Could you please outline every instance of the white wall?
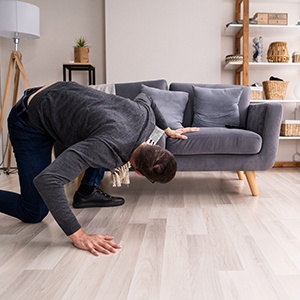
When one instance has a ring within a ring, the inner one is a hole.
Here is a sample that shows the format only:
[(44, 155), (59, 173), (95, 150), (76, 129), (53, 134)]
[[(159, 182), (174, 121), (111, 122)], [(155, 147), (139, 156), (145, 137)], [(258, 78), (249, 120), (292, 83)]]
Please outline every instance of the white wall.
[(220, 0), (203, 1), (195, 0), (131, 0), (127, 1), (107, 0), (105, 4), (106, 8), (106, 26), (107, 82), (121, 82), (162, 78), (170, 82), (220, 82), (220, 21), (221, 11)]

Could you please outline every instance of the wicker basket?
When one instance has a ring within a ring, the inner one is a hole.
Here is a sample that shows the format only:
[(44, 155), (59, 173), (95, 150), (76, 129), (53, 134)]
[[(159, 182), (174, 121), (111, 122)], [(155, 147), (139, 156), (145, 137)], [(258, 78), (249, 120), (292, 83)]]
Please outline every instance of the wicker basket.
[(263, 98), (263, 88), (261, 87), (252, 87), (251, 85), (250, 89), (251, 91), (251, 95), (250, 99), (253, 100), (262, 100)]
[(266, 99), (271, 100), (284, 100), (285, 98), (288, 85), (288, 82), (286, 81), (279, 81), (273, 80), (271, 81), (265, 81), (263, 82), (263, 86), (264, 92)]
[(227, 63), (234, 62), (243, 62), (243, 55), (237, 54), (229, 54), (231, 55), (227, 55), (225, 58), (225, 62)]
[(290, 57), (288, 51), (286, 42), (274, 42), (269, 45), (269, 46), (267, 54), (267, 58), (268, 62), (279, 63), (285, 63), (289, 62)]
[(282, 122), (281, 126), (280, 135), (283, 136), (300, 136), (300, 120), (286, 120)]
[(299, 51), (295, 51), (292, 56), (292, 62), (295, 63), (299, 63), (300, 61), (300, 52)]

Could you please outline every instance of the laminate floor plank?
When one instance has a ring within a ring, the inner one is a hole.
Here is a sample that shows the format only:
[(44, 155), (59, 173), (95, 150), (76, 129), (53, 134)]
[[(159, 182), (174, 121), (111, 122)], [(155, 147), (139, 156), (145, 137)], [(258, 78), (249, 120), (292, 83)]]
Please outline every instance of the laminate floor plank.
[[(126, 299), (134, 273), (136, 267), (137, 261), (141, 248), (142, 241), (143, 241), (146, 229), (146, 225), (142, 224), (129, 224), (126, 228), (124, 234), (121, 244), (127, 245), (117, 254), (117, 257), (116, 261), (113, 267), (106, 270), (106, 274), (101, 283), (97, 294), (95, 299), (103, 299), (104, 295), (108, 295), (112, 299)], [(117, 269), (120, 272), (116, 272)]]
[(237, 207), (238, 212), (247, 228), (251, 236), (255, 241), (258, 246), (273, 270), (275, 274), (280, 275), (294, 275), (299, 274), (300, 270), (291, 260), (274, 237), (266, 227), (261, 219), (249, 209), (244, 207), (243, 210), (240, 205), (239, 207)]
[(220, 300), (224, 299), (224, 292), (222, 287), (218, 269), (217, 262), (211, 250), (213, 246), (210, 238), (206, 235), (188, 235), (187, 239), (188, 241), (188, 251), (189, 271), (189, 275), (191, 279), (190, 295), (189, 299), (193, 300), (204, 299), (216, 299)]
[[(50, 213), (40, 224), (27, 224), (0, 213), (0, 300), (62, 300), (141, 300), (267, 300), (300, 300), (300, 168), (275, 168), (268, 171), (256, 173), (260, 196), (252, 197), (246, 180), (239, 180), (235, 172), (178, 172), (173, 181), (164, 185), (151, 183), (136, 174), (130, 174), (131, 180), (130, 187), (111, 188), (110, 179), (106, 174), (103, 185), (106, 192), (126, 198), (124, 206), (109, 208), (71, 209), (88, 232), (111, 234), (123, 248), (114, 255), (95, 257), (88, 252), (76, 249), (58, 226)], [(6, 175), (2, 173), (0, 177), (0, 189), (19, 191), (17, 174)], [(67, 197), (71, 207), (77, 181), (65, 185)]]
[(213, 208), (209, 209), (207, 207), (204, 211), (205, 220), (208, 230), (208, 237), (210, 238), (212, 246), (211, 249), (215, 258), (217, 265), (218, 270), (242, 270), (243, 268), (238, 254), (233, 244), (231, 239), (226, 231), (226, 228), (222, 222), (221, 214), (219, 213), (220, 209), (218, 208)]
[[(229, 299), (283, 299), (288, 299), (284, 289), (281, 287), (277, 278), (255, 241), (243, 224), (243, 222), (239, 215), (231, 211), (232, 207), (222, 208), (222, 218), (228, 234), (239, 256), (243, 271), (235, 272), (224, 271), (220, 272), (222, 285), (225, 291), (226, 299), (228, 298), (227, 294), (231, 295)], [(230, 277), (232, 273), (237, 277), (235, 281)], [(244, 280), (249, 280), (249, 284), (245, 286)], [(241, 276), (242, 282), (239, 282), (238, 276)], [(232, 295), (230, 293), (231, 289), (233, 291)]]
[(142, 242), (134, 273), (131, 281), (128, 295), (128, 299), (148, 299), (155, 300), (160, 298), (160, 287), (162, 275), (162, 268), (165, 239), (166, 225), (166, 220), (162, 219), (151, 219), (148, 224)]
[(278, 279), (280, 283), (284, 288), (288, 296), (288, 299), (291, 300), (297, 300), (299, 299), (300, 291), (300, 276), (295, 275), (297, 276), (289, 275), (291, 276), (278, 276)]
[(188, 248), (185, 221), (185, 212), (184, 208), (169, 208), (167, 218), (166, 231), (165, 246), (163, 256), (162, 275), (160, 296), (159, 300), (170, 299), (191, 299), (191, 277), (189, 271)]

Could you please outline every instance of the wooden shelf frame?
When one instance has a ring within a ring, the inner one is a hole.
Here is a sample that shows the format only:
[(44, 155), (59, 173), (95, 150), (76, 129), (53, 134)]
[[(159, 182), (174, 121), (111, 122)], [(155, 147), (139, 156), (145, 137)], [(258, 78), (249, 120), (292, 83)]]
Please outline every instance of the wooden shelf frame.
[[(249, 85), (249, 0), (236, 0), (235, 8), (235, 17), (237, 21), (243, 19), (243, 25), (240, 29), (235, 36), (235, 53), (243, 53), (243, 63), (240, 67), (235, 70), (235, 83), (239, 85)], [(242, 51), (240, 50), (242, 45)]]

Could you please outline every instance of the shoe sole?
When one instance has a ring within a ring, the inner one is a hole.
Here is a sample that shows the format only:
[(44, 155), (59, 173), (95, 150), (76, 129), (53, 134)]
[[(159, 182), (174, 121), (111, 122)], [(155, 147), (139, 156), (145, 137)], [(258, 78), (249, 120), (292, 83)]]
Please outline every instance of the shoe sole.
[(99, 205), (100, 203), (99, 202), (95, 203), (86, 203), (82, 204), (76, 203), (73, 202), (73, 207), (76, 208), (83, 208), (100, 207), (111, 207), (120, 206), (124, 204), (125, 202), (124, 200), (123, 202), (117, 203), (111, 203), (107, 204)]

